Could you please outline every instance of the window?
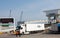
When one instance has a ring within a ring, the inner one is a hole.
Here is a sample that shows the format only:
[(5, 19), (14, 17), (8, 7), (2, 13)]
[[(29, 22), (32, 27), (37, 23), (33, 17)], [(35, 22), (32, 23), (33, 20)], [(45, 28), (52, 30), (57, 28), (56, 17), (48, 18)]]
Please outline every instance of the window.
[(53, 18), (55, 17), (50, 17), (51, 20), (55, 19)]
[(7, 23), (12, 22), (13, 23), (14, 22), (13, 18), (0, 18), (0, 23)]

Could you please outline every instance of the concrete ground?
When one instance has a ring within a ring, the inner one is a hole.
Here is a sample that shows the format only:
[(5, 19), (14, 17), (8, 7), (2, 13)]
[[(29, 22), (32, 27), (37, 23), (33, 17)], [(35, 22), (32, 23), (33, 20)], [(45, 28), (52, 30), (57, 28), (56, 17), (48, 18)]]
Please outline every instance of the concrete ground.
[(14, 35), (8, 34), (4, 34), (0, 35), (0, 38), (60, 38), (60, 34), (50, 34), (46, 33), (48, 34), (44, 33), (35, 33), (35, 34), (23, 35), (21, 37), (17, 37)]

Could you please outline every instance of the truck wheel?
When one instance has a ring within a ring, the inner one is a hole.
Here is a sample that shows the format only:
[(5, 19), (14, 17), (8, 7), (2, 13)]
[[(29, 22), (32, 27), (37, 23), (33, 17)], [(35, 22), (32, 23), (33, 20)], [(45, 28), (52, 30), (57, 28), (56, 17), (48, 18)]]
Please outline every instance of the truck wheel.
[(22, 32), (22, 35), (24, 35), (24, 32)]
[(28, 35), (30, 34), (30, 32), (26, 32), (23, 34)]

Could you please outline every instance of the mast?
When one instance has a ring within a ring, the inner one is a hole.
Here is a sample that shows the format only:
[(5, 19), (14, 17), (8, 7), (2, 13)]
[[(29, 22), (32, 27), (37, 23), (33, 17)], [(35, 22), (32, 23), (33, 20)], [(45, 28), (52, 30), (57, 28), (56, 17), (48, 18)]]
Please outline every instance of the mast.
[(9, 17), (11, 17), (11, 8), (10, 10)]
[(22, 21), (23, 10), (22, 12), (21, 10), (20, 21)]

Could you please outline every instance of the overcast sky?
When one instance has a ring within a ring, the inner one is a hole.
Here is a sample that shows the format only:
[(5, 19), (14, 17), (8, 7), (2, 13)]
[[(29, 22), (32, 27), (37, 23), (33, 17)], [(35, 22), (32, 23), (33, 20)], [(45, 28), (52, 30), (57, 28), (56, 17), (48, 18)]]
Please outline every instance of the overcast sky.
[(47, 18), (44, 12), (43, 11), (45, 10), (58, 9), (60, 8), (60, 0), (0, 0), (0, 17), (8, 17), (9, 16), (10, 8), (11, 10), (11, 17), (13, 17), (18, 21), (20, 18), (21, 11), (23, 11), (23, 15), (22, 19), (23, 21), (34, 20), (47, 19)]

